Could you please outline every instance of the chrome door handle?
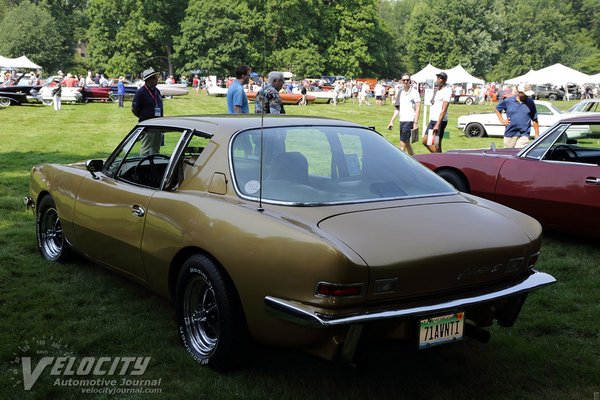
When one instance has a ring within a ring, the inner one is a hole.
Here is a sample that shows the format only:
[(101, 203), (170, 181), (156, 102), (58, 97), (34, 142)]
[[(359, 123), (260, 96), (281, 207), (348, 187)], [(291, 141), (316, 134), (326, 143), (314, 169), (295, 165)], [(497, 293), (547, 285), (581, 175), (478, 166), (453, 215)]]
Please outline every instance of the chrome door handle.
[(143, 208), (138, 205), (133, 205), (132, 208), (132, 215), (140, 217), (142, 217), (145, 215), (145, 211), (144, 208)]
[(594, 177), (587, 177), (585, 183), (586, 181), (586, 184), (600, 185), (600, 178)]

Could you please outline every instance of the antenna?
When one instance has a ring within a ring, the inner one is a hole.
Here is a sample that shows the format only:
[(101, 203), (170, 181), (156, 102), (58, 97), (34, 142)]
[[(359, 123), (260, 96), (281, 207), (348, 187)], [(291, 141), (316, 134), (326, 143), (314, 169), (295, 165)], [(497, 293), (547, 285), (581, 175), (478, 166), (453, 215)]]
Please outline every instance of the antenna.
[[(263, 183), (263, 172), (264, 150), (264, 123), (265, 105), (262, 97), (260, 100), (261, 104), (261, 113), (260, 136), (260, 146), (259, 169), (259, 203), (257, 211), (264, 212), (264, 209), (262, 205)], [(266, 32), (265, 28), (266, 24), (266, 7), (264, 2), (263, 4), (263, 13), (265, 20), (262, 25), (263, 42), (262, 63), (262, 67), (263, 69), (266, 61)], [(261, 84), (261, 89), (259, 90), (259, 94), (262, 91), (264, 97), (265, 82), (263, 77)], [(258, 104), (259, 99), (258, 92), (254, 103)]]

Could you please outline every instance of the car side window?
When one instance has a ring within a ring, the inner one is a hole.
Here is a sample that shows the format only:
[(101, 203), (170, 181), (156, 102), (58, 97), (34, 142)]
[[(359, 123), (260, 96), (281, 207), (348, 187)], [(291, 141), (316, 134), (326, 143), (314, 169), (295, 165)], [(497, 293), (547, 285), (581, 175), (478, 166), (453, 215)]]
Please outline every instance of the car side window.
[(600, 127), (596, 125), (578, 124), (570, 124), (550, 147), (543, 158), (546, 160), (574, 163), (600, 165)]
[(540, 104), (536, 104), (536, 107), (538, 115), (553, 115), (553, 114), (549, 108), (545, 106)]
[(134, 184), (154, 188), (159, 188), (167, 171), (171, 159), (182, 138), (184, 130), (159, 127), (145, 127), (140, 130), (136, 130), (127, 141), (123, 143), (115, 156), (108, 160), (105, 170), (108, 176)]

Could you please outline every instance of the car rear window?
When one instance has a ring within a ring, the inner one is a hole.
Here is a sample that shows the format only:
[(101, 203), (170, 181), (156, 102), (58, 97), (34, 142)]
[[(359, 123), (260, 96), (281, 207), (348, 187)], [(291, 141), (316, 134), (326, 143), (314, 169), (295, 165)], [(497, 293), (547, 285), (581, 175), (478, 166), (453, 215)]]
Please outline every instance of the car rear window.
[(328, 126), (304, 126), (273, 128), (240, 132), (232, 140), (230, 148), (232, 174), (237, 191), (242, 197), (294, 204), (327, 204), (370, 201), (434, 195), (455, 193), (454, 189), (442, 179), (405, 154), (374, 131), (364, 128)]

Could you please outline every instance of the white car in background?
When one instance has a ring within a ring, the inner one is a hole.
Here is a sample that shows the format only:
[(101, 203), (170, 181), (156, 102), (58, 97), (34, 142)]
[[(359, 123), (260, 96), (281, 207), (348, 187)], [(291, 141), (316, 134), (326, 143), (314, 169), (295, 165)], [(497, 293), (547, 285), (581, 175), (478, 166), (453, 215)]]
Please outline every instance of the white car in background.
[(572, 107), (567, 110), (567, 112), (576, 113), (599, 112), (600, 112), (600, 99), (585, 99), (576, 104)]
[[(61, 89), (61, 103), (78, 103), (82, 102), (83, 97), (80, 87), (64, 87), (64, 85)], [(49, 81), (41, 87), (37, 93), (37, 99), (45, 105), (52, 105), (54, 96), (52, 94), (54, 87), (50, 85), (53, 81)]]
[[(459, 116), (457, 128), (463, 131), (466, 137), (477, 138), (488, 136), (502, 137), (504, 135), (505, 127), (499, 120), (495, 112), (490, 112), (486, 113), (471, 114)], [(577, 113), (566, 112), (559, 109), (551, 103), (547, 101), (543, 101), (535, 100), (538, 116), (539, 130), (541, 135), (543, 133), (555, 123), (560, 120), (566, 118), (576, 116)], [(534, 133), (532, 128), (531, 134), (533, 137)]]
[[(326, 91), (317, 86), (312, 86), (307, 89), (307, 95), (314, 96), (315, 98), (314, 103), (332, 103), (335, 96), (335, 91), (333, 90)], [(338, 95), (337, 100), (338, 103), (342, 103), (346, 101), (345, 95), (343, 90), (341, 90)], [(299, 88), (294, 88), (293, 93), (301, 94), (301, 89)]]

